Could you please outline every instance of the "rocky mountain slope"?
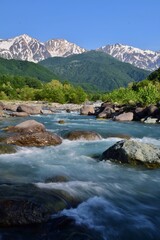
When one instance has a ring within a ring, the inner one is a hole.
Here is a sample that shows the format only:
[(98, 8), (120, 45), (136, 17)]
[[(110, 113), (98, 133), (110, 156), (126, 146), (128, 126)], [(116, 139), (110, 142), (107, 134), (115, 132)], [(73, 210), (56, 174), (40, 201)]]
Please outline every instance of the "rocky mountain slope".
[(25, 60), (33, 62), (38, 62), (47, 58), (57, 56), (65, 57), (70, 55), (82, 53), (86, 51), (85, 49), (81, 48), (75, 44), (62, 39), (53, 39), (48, 41), (44, 43), (37, 40), (25, 34), (21, 35), (14, 38), (3, 40), (2, 38), (0, 41), (0, 57), (8, 59)]
[(152, 71), (160, 67), (160, 51), (155, 52), (155, 51), (146, 50), (142, 50), (138, 48), (133, 48), (135, 47), (119, 44), (116, 44), (112, 45), (108, 45), (98, 48), (97, 51), (101, 51), (108, 54), (117, 59), (123, 62), (126, 62), (131, 64), (139, 68), (141, 68), (147, 70)]

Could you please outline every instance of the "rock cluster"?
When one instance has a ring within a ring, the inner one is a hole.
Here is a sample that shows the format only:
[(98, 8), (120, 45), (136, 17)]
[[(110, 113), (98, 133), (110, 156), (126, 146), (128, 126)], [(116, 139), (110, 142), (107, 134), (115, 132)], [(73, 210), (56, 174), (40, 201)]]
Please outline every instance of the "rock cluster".
[(46, 115), (53, 114), (60, 111), (64, 110), (68, 113), (70, 113), (72, 111), (80, 111), (80, 110), (82, 107), (82, 105), (78, 104), (62, 104), (56, 103), (38, 102), (28, 102), (22, 103), (24, 102), (17, 104), (19, 103), (4, 103), (0, 102), (0, 117), (10, 117), (8, 116), (15, 117), (26, 117), (30, 115), (35, 115), (39, 114)]
[(117, 121), (140, 121), (146, 123), (159, 123), (160, 121), (160, 109), (158, 105), (150, 105), (146, 107), (135, 106), (129, 105), (118, 105), (107, 102), (104, 102), (100, 107), (96, 109), (95, 114), (98, 117), (96, 118), (100, 118), (111, 119)]

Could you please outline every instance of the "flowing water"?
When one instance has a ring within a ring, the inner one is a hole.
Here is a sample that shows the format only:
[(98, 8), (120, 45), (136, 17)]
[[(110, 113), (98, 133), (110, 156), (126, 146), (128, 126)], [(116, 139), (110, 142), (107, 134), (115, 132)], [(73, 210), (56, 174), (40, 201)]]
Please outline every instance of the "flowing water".
[[(60, 191), (69, 195), (71, 199), (79, 203), (73, 207), (67, 207), (57, 213), (53, 212), (52, 217), (53, 221), (47, 231), (48, 226), (34, 227), (0, 229), (0, 240), (25, 239), (69, 239), (124, 240), (160, 240), (160, 173), (159, 169), (150, 170), (143, 167), (133, 167), (126, 165), (115, 164), (108, 161), (98, 161), (98, 156), (109, 147), (118, 141), (124, 136), (128, 136), (139, 141), (152, 143), (160, 146), (160, 125), (150, 125), (135, 122), (125, 123), (104, 120), (97, 120), (91, 116), (81, 116), (77, 113), (66, 113), (62, 112), (53, 115), (43, 116), (32, 116), (31, 118), (43, 123), (48, 130), (59, 135), (64, 139), (62, 145), (41, 148), (31, 147), (18, 147), (18, 151), (13, 154), (4, 154), (0, 155), (0, 195), (3, 195), (5, 190), (4, 186), (13, 190), (13, 195), (27, 195), (27, 187), (21, 187), (33, 185), (36, 188), (45, 191)], [(72, 130), (91, 130), (101, 134), (102, 139), (97, 141), (86, 141), (82, 139), (78, 141), (70, 141), (65, 139), (65, 135)], [(60, 219), (63, 217), (74, 220), (74, 227), (67, 226), (58, 233), (53, 225), (55, 219)], [(25, 120), (14, 118), (1, 123), (1, 128), (10, 125), (14, 125)], [(67, 180), (46, 182), (46, 179), (57, 177), (58, 176), (62, 177)], [(57, 124), (60, 119), (64, 120), (66, 124)], [(72, 234), (76, 228), (80, 235)]]

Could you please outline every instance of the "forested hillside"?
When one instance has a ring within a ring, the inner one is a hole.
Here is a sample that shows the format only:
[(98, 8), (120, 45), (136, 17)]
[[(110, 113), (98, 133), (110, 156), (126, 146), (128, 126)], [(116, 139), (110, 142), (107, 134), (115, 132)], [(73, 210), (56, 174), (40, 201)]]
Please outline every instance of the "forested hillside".
[(58, 57), (50, 58), (40, 62), (39, 64), (45, 66), (51, 71), (58, 75), (62, 80), (67, 80), (72, 83), (82, 86), (85, 90), (94, 92), (101, 91), (110, 91), (117, 88), (127, 86), (131, 82), (136, 82), (140, 81), (144, 79), (149, 75), (148, 71), (137, 68), (129, 64), (121, 62), (110, 56), (105, 53), (93, 51), (88, 52), (63, 58)]
[(51, 79), (56, 79), (58, 78), (54, 73), (49, 71), (49, 70), (42, 66), (41, 65), (30, 62), (17, 60), (9, 60), (1, 58), (0, 59), (0, 74), (1, 76), (5, 74), (9, 75), (31, 77), (36, 78), (44, 82), (47, 82), (53, 80)]

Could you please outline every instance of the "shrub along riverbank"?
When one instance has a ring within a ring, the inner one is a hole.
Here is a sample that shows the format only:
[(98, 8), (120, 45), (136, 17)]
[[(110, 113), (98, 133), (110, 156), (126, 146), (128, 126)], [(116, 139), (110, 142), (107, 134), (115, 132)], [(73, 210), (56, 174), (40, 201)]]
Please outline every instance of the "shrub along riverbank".
[(68, 82), (64, 82), (62, 83), (58, 80), (53, 80), (47, 83), (43, 83), (39, 80), (35, 78), (30, 77), (26, 77), (6, 75), (0, 76), (0, 100), (9, 100), (40, 101), (38, 100), (45, 101), (63, 103), (75, 103), (77, 104), (82, 103), (87, 100), (95, 101), (98, 100), (106, 101), (114, 103), (135, 105), (140, 104), (143, 106), (146, 106), (150, 104), (157, 104), (160, 100), (160, 68), (148, 76), (147, 79), (137, 83), (129, 83), (128, 87), (125, 88), (123, 87), (116, 89), (111, 92), (107, 93), (102, 93), (97, 92), (96, 94), (90, 93), (86, 93), (81, 87), (72, 85)]

